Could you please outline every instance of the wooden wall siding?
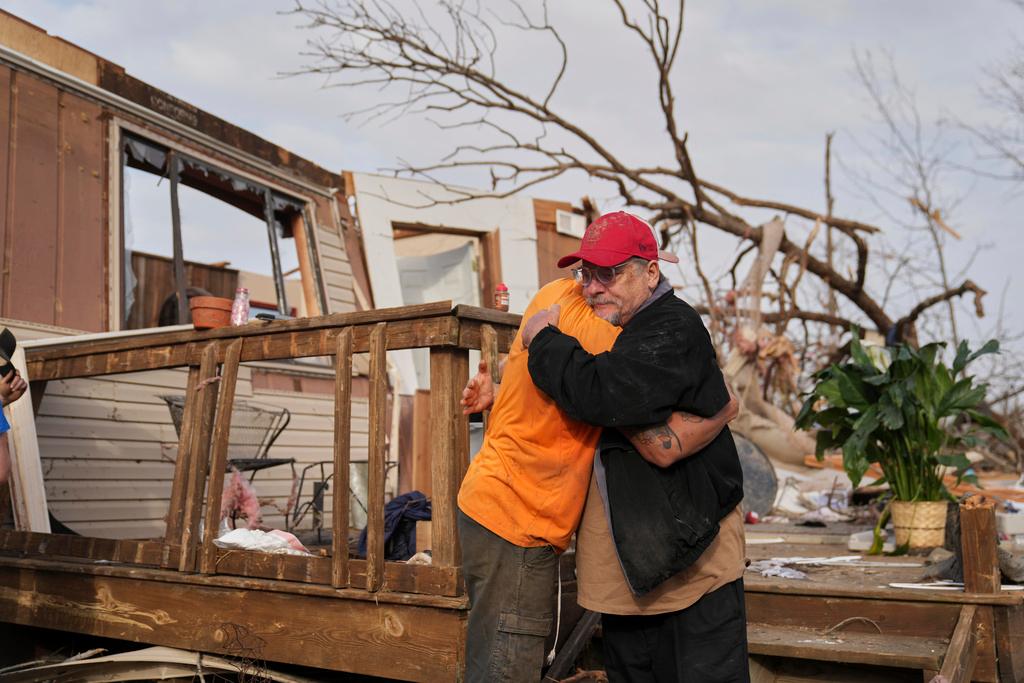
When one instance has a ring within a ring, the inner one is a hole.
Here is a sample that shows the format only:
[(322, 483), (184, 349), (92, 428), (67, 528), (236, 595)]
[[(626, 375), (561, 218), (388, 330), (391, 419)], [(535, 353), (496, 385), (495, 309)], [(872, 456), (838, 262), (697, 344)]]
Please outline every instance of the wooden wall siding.
[(556, 210), (573, 211), (570, 203), (534, 199), (537, 234), (538, 284), (542, 286), (558, 278), (571, 277), (570, 268), (559, 269), (556, 264), (558, 259), (567, 254), (571, 253), (579, 248), (580, 240), (572, 236), (558, 233), (556, 229)]
[(337, 313), (357, 310), (353, 288), (352, 271), (340, 232), (340, 227), (336, 223), (329, 199), (316, 197), (316, 218), (318, 229), (319, 253), (322, 279), (326, 293), (328, 313)]
[(103, 227), (105, 167), (105, 134), (98, 106), (31, 76), (0, 66), (0, 100), (6, 100), (0, 111), (0, 166), (3, 172), (0, 236), (3, 278), (0, 316), (90, 331), (104, 330), (106, 234)]
[[(115, 378), (76, 379), (48, 382), (37, 423), (42, 461), (49, 505), (56, 517), (81, 534), (107, 538), (154, 538), (162, 536), (177, 453), (177, 437), (166, 405), (158, 395), (184, 392), (186, 371), (177, 369), (120, 375)], [(241, 366), (236, 394), (237, 399), (288, 408), (292, 414), (291, 421), (271, 450), (270, 457), (295, 457), (297, 473), (304, 464), (332, 460), (333, 432), (333, 396), (251, 391), (251, 367)], [(286, 465), (260, 471), (254, 481), (258, 496), (284, 506), (292, 489), (291, 469)], [(367, 400), (355, 398), (352, 413), (352, 461), (358, 462), (367, 460)], [(270, 504), (263, 506), (265, 524), (284, 529), (284, 520), (277, 508)], [(325, 523), (329, 523), (332, 497), (327, 495)], [(308, 499), (313, 483), (307, 482), (302, 498)]]

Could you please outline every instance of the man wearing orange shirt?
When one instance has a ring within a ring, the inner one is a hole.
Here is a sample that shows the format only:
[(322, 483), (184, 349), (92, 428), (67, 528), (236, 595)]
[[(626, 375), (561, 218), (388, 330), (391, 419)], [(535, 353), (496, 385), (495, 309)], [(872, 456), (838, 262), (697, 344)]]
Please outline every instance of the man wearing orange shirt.
[[(470, 608), (467, 632), (466, 681), (538, 681), (543, 661), (543, 646), (553, 622), (558, 554), (565, 550), (580, 519), (591, 478), (594, 452), (602, 429), (568, 417), (532, 383), (527, 366), (528, 356), (521, 340), (522, 328), (512, 345), (482, 447), (471, 464), (459, 493), (459, 529)], [(527, 308), (524, 321), (556, 304), (560, 306), (559, 328), (574, 335), (588, 352), (598, 353), (611, 349), (620, 329), (598, 317), (582, 297), (580, 285), (570, 280), (557, 280), (541, 289)], [(667, 423), (638, 431), (631, 437), (644, 457), (668, 459), (683, 457), (710, 442), (736, 413), (734, 404), (708, 419), (675, 413)], [(468, 413), (487, 406), (490, 396), (477, 396), (476, 377), (469, 385), (465, 402)]]

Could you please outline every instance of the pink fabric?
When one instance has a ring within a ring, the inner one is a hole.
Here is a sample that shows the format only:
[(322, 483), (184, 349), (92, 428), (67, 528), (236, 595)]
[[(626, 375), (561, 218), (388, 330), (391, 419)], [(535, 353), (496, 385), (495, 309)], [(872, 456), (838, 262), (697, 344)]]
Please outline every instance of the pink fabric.
[(231, 475), (223, 490), (221, 510), (221, 519), (229, 517), (234, 513), (238, 516), (246, 518), (248, 529), (254, 529), (262, 525), (262, 517), (259, 500), (254, 489), (249, 481), (237, 469), (232, 468)]

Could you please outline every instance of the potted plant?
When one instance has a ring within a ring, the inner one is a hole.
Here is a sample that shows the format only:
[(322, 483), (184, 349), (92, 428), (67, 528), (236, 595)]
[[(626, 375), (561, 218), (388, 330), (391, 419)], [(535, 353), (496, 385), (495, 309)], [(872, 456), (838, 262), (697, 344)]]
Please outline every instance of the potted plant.
[[(964, 373), (968, 365), (978, 357), (998, 351), (998, 342), (992, 339), (974, 353), (961, 341), (951, 368), (941, 360), (945, 343), (932, 343), (917, 349), (908, 346), (884, 347), (863, 345), (854, 329), (850, 360), (841, 364), (835, 364), (815, 374), (816, 385), (807, 396), (795, 422), (799, 429), (817, 430), (816, 455), (820, 460), (827, 449), (842, 449), (844, 469), (856, 487), (871, 464), (878, 463), (894, 499), (876, 529), (876, 546), (880, 547), (879, 531), (890, 509), (893, 516), (897, 546), (924, 547), (943, 544), (946, 503), (953, 499), (942, 481), (947, 467), (954, 467), (959, 481), (971, 466), (963, 451), (976, 443), (979, 429), (1005, 438), (1006, 433), (1002, 426), (976, 409), (988, 388)], [(919, 530), (930, 527), (936, 530), (930, 533)]]

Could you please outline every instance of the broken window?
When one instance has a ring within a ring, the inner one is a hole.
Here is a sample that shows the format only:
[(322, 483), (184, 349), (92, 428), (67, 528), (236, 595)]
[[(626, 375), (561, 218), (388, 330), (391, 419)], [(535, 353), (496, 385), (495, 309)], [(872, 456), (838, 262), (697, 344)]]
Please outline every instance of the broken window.
[[(205, 295), (233, 298), (237, 286), (249, 288), (251, 305), (250, 317), (265, 311), (281, 316), (305, 316), (320, 312), (307, 310), (301, 277), (315, 278), (313, 246), (308, 240), (298, 240), (308, 252), (302, 255), (307, 265), (303, 274), (295, 233), (305, 230), (306, 202), (163, 145), (124, 131), (122, 141), (124, 232), (124, 328), (134, 329), (192, 322), (187, 303), (192, 296)], [(318, 281), (311, 289), (321, 291)]]

